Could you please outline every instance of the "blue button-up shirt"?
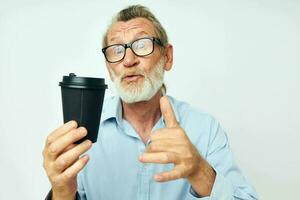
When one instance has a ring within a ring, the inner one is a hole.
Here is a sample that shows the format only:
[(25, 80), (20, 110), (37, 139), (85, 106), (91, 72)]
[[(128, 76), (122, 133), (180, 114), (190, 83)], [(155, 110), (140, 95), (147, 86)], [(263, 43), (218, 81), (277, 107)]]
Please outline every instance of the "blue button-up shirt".
[[(183, 200), (206, 199), (257, 199), (257, 196), (253, 188), (249, 185), (234, 161), (233, 156), (228, 144), (228, 138), (218, 122), (211, 116), (192, 107), (186, 103), (178, 101), (169, 96), (169, 100), (173, 108), (177, 120), (199, 152), (210, 164), (216, 170), (216, 177), (210, 197), (198, 197), (193, 191), (190, 184), (186, 179), (182, 179), (161, 183), (156, 182), (153, 178), (156, 173), (166, 171), (173, 169), (173, 164), (144, 164), (138, 161), (138, 157), (145, 151), (146, 146), (132, 126), (127, 121), (122, 118), (122, 105), (119, 97), (113, 97), (106, 99), (104, 103), (98, 138), (98, 140), (88, 152), (90, 159), (86, 167), (78, 174), (78, 192), (81, 200)], [(153, 127), (153, 131), (165, 127), (163, 117)]]

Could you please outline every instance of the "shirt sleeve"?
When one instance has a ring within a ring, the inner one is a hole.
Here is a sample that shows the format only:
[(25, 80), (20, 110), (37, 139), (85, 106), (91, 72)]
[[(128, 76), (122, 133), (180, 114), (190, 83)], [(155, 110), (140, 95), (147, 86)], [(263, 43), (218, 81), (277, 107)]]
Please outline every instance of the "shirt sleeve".
[[(210, 196), (204, 197), (199, 196), (192, 188), (193, 187), (190, 187), (190, 191), (186, 199), (187, 200), (197, 200), (195, 199), (202, 200), (235, 200), (234, 195), (233, 188), (231, 184), (227, 182), (227, 181), (225, 178), (218, 174), (216, 174), (216, 177), (214, 185)], [(239, 198), (236, 199), (240, 200)]]
[[(46, 200), (52, 200), (52, 190), (50, 190), (45, 199)], [(77, 191), (76, 194), (75, 200), (81, 200), (79, 195)]]
[(210, 137), (209, 141), (207, 154), (205, 156), (206, 159), (214, 169), (216, 172), (216, 176), (214, 184), (210, 196), (206, 197), (201, 197), (190, 187), (186, 200), (194, 200), (198, 199), (205, 200), (257, 200), (258, 198), (254, 188), (250, 185), (236, 164), (234, 160), (232, 151), (231, 151), (226, 133), (223, 131), (219, 123), (215, 120), (212, 121), (210, 132)]

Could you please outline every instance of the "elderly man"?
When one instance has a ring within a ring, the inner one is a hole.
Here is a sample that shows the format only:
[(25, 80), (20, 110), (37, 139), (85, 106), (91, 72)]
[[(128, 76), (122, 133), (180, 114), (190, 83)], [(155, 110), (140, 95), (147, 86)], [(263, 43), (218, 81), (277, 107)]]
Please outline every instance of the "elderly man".
[(103, 41), (103, 51), (110, 76), (116, 87), (119, 96), (110, 98), (105, 101), (100, 125), (98, 142), (93, 145), (87, 140), (80, 144), (73, 143), (88, 134), (85, 128), (77, 126), (76, 122), (70, 121), (54, 131), (48, 136), (43, 153), (44, 159), (44, 167), (51, 183), (52, 189), (47, 198), (55, 200), (72, 200), (77, 199), (100, 200), (173, 200), (212, 199), (258, 199), (253, 189), (247, 182), (235, 163), (228, 142), (226, 135), (218, 123), (213, 117), (169, 96), (165, 96), (164, 73), (172, 68), (173, 60), (173, 47), (168, 42), (167, 34), (162, 26), (152, 13), (146, 7), (135, 5), (120, 11), (115, 18), (105, 34)]

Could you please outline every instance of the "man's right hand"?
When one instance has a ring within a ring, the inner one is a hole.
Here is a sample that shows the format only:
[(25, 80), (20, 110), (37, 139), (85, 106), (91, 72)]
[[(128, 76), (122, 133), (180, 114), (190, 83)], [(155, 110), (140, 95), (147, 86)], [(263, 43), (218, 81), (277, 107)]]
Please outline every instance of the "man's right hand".
[(69, 122), (60, 127), (48, 135), (45, 146), (43, 152), (43, 156), (44, 160), (43, 165), (46, 172), (51, 183), (52, 187), (52, 200), (74, 200), (76, 195), (77, 187), (77, 175), (83, 168), (87, 163), (89, 159), (88, 155), (80, 156), (92, 147), (92, 143), (89, 139), (79, 144), (73, 144), (82, 138), (87, 135), (87, 130), (83, 127), (77, 128), (78, 124), (74, 121), (69, 121)]

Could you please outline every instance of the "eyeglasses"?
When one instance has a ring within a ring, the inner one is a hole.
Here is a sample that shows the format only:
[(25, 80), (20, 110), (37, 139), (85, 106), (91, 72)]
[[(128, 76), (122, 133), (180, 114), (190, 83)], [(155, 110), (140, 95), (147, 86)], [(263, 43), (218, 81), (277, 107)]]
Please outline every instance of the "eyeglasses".
[(149, 55), (153, 53), (154, 49), (154, 43), (155, 43), (160, 46), (163, 47), (163, 45), (160, 39), (153, 37), (143, 37), (145, 38), (140, 38), (131, 42), (132, 43), (122, 44), (114, 44), (106, 47), (102, 49), (102, 51), (108, 63), (115, 63), (120, 61), (123, 60), (126, 54), (126, 48), (130, 48), (135, 55), (141, 57)]

